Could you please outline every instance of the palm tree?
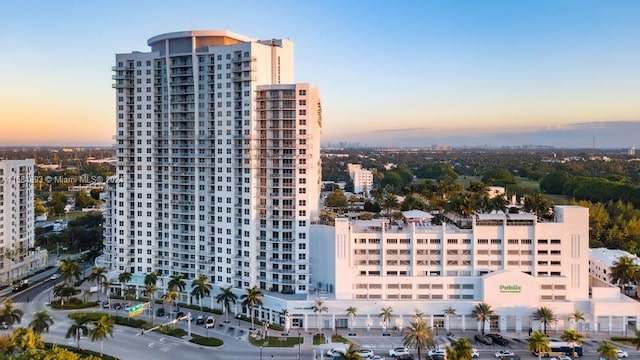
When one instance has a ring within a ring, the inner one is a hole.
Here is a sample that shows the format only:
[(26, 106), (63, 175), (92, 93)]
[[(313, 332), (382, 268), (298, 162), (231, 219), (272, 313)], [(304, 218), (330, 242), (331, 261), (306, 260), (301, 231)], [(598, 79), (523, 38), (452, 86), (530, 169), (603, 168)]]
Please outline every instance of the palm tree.
[(358, 360), (362, 359), (358, 351), (353, 343), (351, 343), (348, 348), (346, 353), (339, 358), (342, 360)]
[(494, 314), (494, 312), (489, 305), (483, 302), (476, 305), (475, 306), (472, 312), (472, 316), (476, 319), (481, 322), (481, 333), (484, 334), (485, 332), (485, 324), (488, 319)]
[(403, 345), (407, 347), (416, 348), (418, 357), (418, 359), (421, 359), (421, 350), (429, 348), (435, 346), (435, 341), (433, 333), (431, 329), (426, 325), (424, 321), (411, 321), (409, 327), (404, 328), (402, 332), (403, 338)]
[(157, 290), (157, 286), (153, 283), (147, 283), (149, 284), (145, 284), (145, 290), (144, 288), (143, 294), (149, 298), (152, 305), (151, 307), (151, 311), (152, 323), (153, 325), (154, 319), (154, 315), (153, 307), (155, 304), (155, 294)]
[(346, 314), (349, 318), (350, 320), (350, 330), (353, 331), (355, 321), (355, 317), (357, 314), (357, 308), (353, 306), (351, 306), (346, 309)]
[(444, 312), (446, 323), (446, 331), (449, 331), (450, 327), (450, 317), (456, 315), (456, 311), (451, 305), (444, 310)]
[(222, 289), (222, 292), (216, 296), (216, 301), (218, 304), (222, 304), (224, 310), (226, 315), (226, 323), (230, 322), (229, 321), (229, 317), (230, 309), (231, 304), (236, 304), (238, 297), (234, 294), (232, 290), (232, 286), (231, 285), (226, 288)]
[(452, 360), (472, 360), (473, 350), (472, 344), (469, 339), (465, 338), (460, 339), (452, 342), (451, 345), (446, 347), (446, 351), (447, 355), (446, 358)]
[(101, 284), (106, 278), (107, 269), (104, 267), (93, 266), (95, 267), (92, 267), (92, 272), (88, 278), (91, 282), (95, 280), (98, 288), (98, 301), (100, 301), (100, 288)]
[(284, 318), (285, 328), (285, 332), (288, 333), (289, 331), (289, 322), (288, 322), (290, 314), (287, 309), (283, 309), (280, 313), (280, 315)]
[(254, 285), (253, 287), (246, 289), (245, 293), (240, 298), (242, 301), (242, 307), (248, 307), (250, 312), (251, 324), (251, 330), (254, 330), (254, 312), (253, 310), (254, 306), (263, 306), (262, 297), (265, 294)]
[(110, 279), (105, 279), (107, 280), (104, 280), (102, 285), (105, 290), (107, 301), (107, 303), (110, 303), (110, 293), (111, 287), (114, 283), (114, 281)]
[(126, 300), (129, 298), (134, 299), (136, 296), (137, 295), (135, 286), (127, 286), (124, 293), (124, 299)]
[(29, 352), (35, 350), (44, 348), (44, 342), (42, 336), (31, 330), (33, 329), (20, 327), (13, 332), (10, 337), (11, 341), (16, 347), (22, 351), (24, 358), (30, 358)]
[(626, 291), (626, 287), (634, 278), (637, 271), (638, 266), (634, 262), (634, 260), (627, 256), (622, 256), (618, 258), (618, 260), (614, 261), (610, 270), (609, 277), (613, 284), (617, 284), (622, 289), (624, 294)]
[(555, 315), (551, 309), (543, 306), (543, 307), (538, 308), (533, 314), (533, 319), (536, 320), (541, 321), (543, 325), (543, 331), (546, 335), (547, 333), (547, 325), (556, 321), (555, 316)]
[(9, 299), (2, 302), (2, 309), (0, 309), (0, 321), (6, 323), (10, 328), (16, 323), (20, 323), (24, 313), (22, 310), (18, 309), (13, 306), (13, 302)]
[(173, 274), (168, 282), (167, 286), (169, 290), (175, 290), (179, 292), (183, 292), (185, 290), (186, 284), (183, 278), (183, 274)]
[(384, 195), (383, 203), (388, 219), (392, 219), (392, 213), (394, 209), (398, 208), (398, 203), (396, 195), (392, 193), (388, 193)]
[(391, 320), (393, 311), (391, 307), (386, 307), (388, 308), (381, 308), (381, 312), (379, 313), (379, 317), (383, 322), (383, 328), (386, 332), (386, 329), (388, 325)]
[(546, 352), (550, 351), (549, 342), (547, 335), (539, 331), (535, 331), (529, 336), (528, 340), (528, 346), (530, 351), (537, 355), (539, 360), (542, 358), (542, 352)]
[(72, 324), (65, 334), (65, 338), (75, 338), (77, 342), (77, 349), (80, 350), (80, 340), (81, 336), (87, 336), (89, 330), (86, 324), (90, 321), (85, 318), (75, 318)]
[(562, 341), (567, 342), (571, 346), (572, 352), (572, 358), (575, 359), (575, 353), (574, 349), (576, 345), (580, 345), (582, 344), (584, 339), (584, 335), (580, 334), (577, 330), (567, 329), (566, 329), (561, 336)]
[(318, 314), (317, 320), (318, 326), (318, 331), (320, 331), (322, 326), (322, 324), (321, 317), (323, 312), (328, 312), (328, 307), (324, 305), (324, 301), (322, 300), (317, 300), (312, 308), (314, 313)]
[(600, 357), (603, 358), (607, 360), (616, 360), (618, 359), (617, 348), (618, 347), (616, 347), (610, 343), (605, 341), (597, 350)]
[(71, 286), (71, 281), (74, 277), (77, 281), (80, 279), (79, 264), (77, 260), (72, 260), (69, 256), (67, 258), (60, 260), (60, 264), (59, 271), (63, 280), (67, 285)]
[(199, 274), (197, 278), (192, 281), (192, 289), (191, 296), (197, 296), (199, 301), (200, 311), (202, 311), (202, 297), (210, 296), (212, 287), (211, 284), (208, 283), (209, 279), (205, 274)]
[(163, 295), (162, 299), (163, 303), (169, 303), (170, 305), (171, 312), (173, 312), (173, 308), (175, 303), (179, 296), (179, 293), (175, 290), (169, 290)]
[(146, 275), (145, 274), (144, 283), (146, 285), (151, 285), (149, 284), (157, 285), (158, 276), (157, 271), (154, 270)]
[(640, 350), (640, 330), (635, 330), (635, 338), (631, 339), (630, 342), (634, 345), (636, 346), (636, 350)]
[(53, 325), (54, 321), (48, 313), (47, 310), (42, 310), (35, 313), (33, 319), (29, 324), (29, 328), (33, 329), (36, 334), (41, 334), (44, 332), (49, 332), (50, 325)]
[(577, 310), (572, 313), (568, 316), (569, 321), (573, 321), (576, 325), (575, 329), (578, 330), (579, 325), (578, 327), (580, 321), (585, 321), (585, 318), (583, 313)]
[(121, 290), (122, 294), (126, 301), (126, 296), (124, 288), (125, 288), (126, 284), (130, 282), (132, 279), (132, 274), (129, 272), (124, 271), (118, 275), (118, 280), (121, 284)]
[(99, 320), (93, 322), (93, 327), (89, 331), (89, 336), (91, 341), (101, 341), (100, 352), (100, 356), (104, 355), (103, 354), (103, 345), (104, 339), (108, 338), (109, 336), (113, 337), (114, 325), (114, 319), (107, 315), (103, 315)]

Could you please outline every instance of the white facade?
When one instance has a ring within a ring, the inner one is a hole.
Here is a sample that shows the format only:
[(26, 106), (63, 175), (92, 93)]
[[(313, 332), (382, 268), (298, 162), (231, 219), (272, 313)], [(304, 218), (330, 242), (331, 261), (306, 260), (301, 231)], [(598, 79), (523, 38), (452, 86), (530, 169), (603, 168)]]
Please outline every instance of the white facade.
[(374, 180), (372, 172), (366, 169), (362, 169), (351, 172), (351, 176), (354, 186), (354, 193), (358, 194), (362, 194), (368, 197), (373, 185), (373, 180)]
[(32, 158), (25, 160), (0, 160), (0, 284), (7, 285), (14, 281), (25, 277), (46, 266), (47, 252), (34, 247), (35, 234), (34, 229), (35, 220), (34, 211), (34, 170), (35, 162)]
[(637, 256), (625, 251), (616, 249), (595, 248), (590, 249), (589, 258), (589, 272), (591, 277), (603, 284), (617, 285), (611, 283), (609, 276), (613, 265), (620, 257), (625, 256), (633, 260), (635, 264), (640, 265), (640, 260)]
[[(186, 31), (155, 36), (148, 41), (152, 51), (117, 54), (114, 69), (117, 114), (116, 155), (117, 176), (110, 184), (110, 195), (106, 205), (104, 263), (115, 273), (126, 271), (135, 274), (133, 283), (146, 274), (157, 269), (162, 279), (174, 274), (183, 274), (187, 284), (199, 274), (206, 274), (219, 288), (231, 285), (240, 290), (256, 285), (265, 291), (307, 293), (309, 285), (309, 228), (311, 219), (317, 213), (320, 188), (320, 166), (319, 147), (321, 123), (321, 109), (317, 90), (307, 84), (293, 84), (293, 43), (278, 39), (260, 41), (226, 31)], [(179, 301), (191, 301), (184, 293)]]

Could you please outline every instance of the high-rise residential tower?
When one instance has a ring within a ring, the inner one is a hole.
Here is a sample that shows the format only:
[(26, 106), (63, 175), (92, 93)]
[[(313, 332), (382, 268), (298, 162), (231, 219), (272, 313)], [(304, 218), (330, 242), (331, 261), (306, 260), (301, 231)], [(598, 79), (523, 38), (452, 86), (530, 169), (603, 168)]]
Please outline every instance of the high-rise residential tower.
[(35, 248), (34, 215), (34, 167), (35, 161), (31, 159), (23, 160), (0, 160), (0, 284), (5, 285), (25, 277), (46, 266), (47, 256), (46, 251)]
[[(260, 41), (226, 31), (186, 31), (158, 35), (147, 41), (152, 51), (117, 54), (113, 77), (116, 94), (117, 131), (116, 136), (117, 180), (112, 183), (105, 225), (105, 261), (113, 272), (131, 272), (135, 279), (156, 270), (162, 278), (181, 273), (188, 283), (200, 274), (206, 274), (214, 285), (244, 289), (254, 285), (268, 292), (307, 293), (309, 289), (309, 225), (317, 213), (320, 188), (320, 166), (319, 147), (321, 123), (321, 109), (317, 90), (307, 84), (295, 84), (293, 78), (293, 45), (291, 41), (276, 39)], [(184, 294), (181, 301), (189, 298)]]

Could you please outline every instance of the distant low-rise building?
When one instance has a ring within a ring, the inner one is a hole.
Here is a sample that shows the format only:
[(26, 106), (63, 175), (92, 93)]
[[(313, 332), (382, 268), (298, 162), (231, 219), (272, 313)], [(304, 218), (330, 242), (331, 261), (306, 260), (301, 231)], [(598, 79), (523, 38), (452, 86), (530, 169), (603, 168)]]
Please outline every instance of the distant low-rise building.
[(610, 279), (611, 269), (621, 256), (625, 256), (634, 260), (635, 264), (640, 265), (640, 260), (637, 256), (625, 251), (617, 249), (594, 248), (589, 250), (589, 274), (591, 278), (590, 281), (593, 286), (617, 286), (617, 284), (612, 284)]

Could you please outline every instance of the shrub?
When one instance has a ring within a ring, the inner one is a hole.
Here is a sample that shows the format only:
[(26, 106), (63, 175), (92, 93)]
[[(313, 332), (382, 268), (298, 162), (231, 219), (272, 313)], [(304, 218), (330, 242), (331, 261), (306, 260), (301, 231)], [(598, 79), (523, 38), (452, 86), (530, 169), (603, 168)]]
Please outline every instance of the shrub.
[(54, 309), (84, 309), (97, 306), (99, 304), (94, 301), (88, 302), (84, 302), (81, 300), (76, 298), (72, 298), (68, 301), (65, 301), (63, 306), (60, 305), (60, 300), (56, 300), (51, 302), (50, 306)]
[(211, 337), (205, 337), (194, 335), (192, 334), (193, 338), (189, 341), (191, 342), (199, 345), (215, 347), (221, 346), (223, 345), (223, 341), (217, 338)]

